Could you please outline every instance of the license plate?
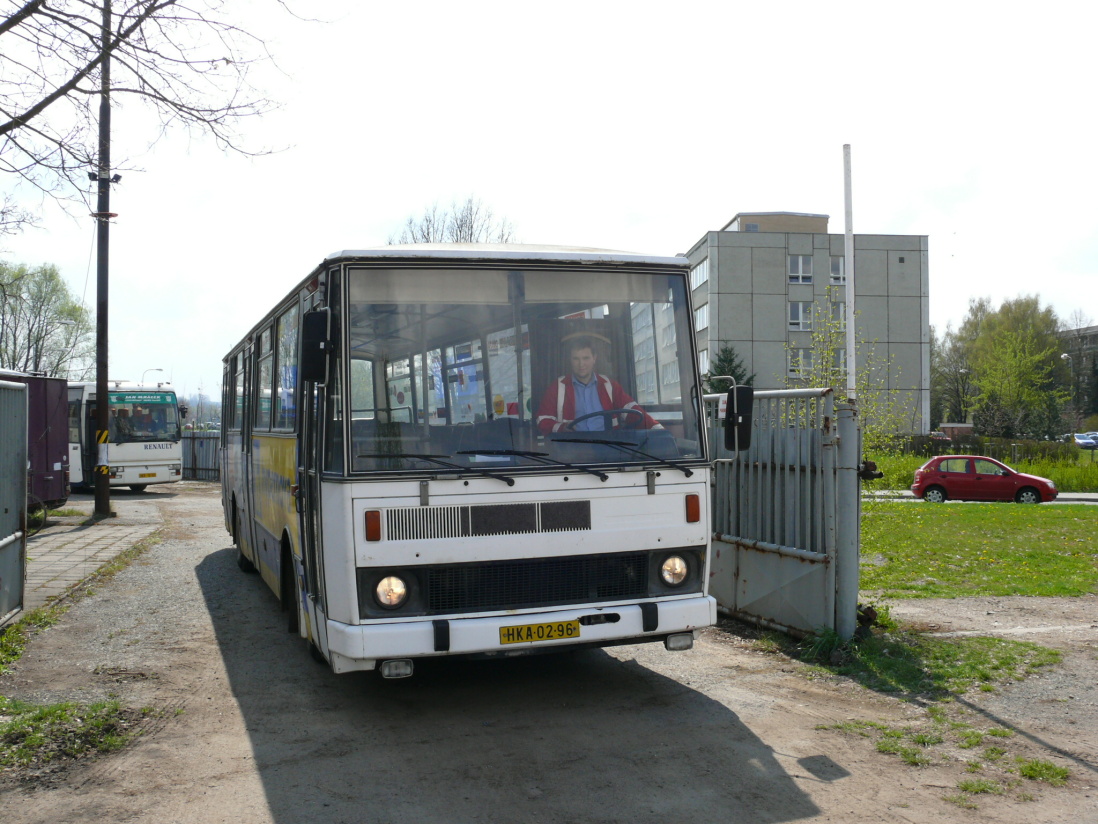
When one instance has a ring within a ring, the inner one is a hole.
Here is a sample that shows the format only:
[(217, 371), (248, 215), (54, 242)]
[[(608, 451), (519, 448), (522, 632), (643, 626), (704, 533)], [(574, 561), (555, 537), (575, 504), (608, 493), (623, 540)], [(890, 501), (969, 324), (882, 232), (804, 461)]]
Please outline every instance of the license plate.
[(526, 643), (578, 638), (580, 634), (580, 626), (577, 620), (503, 627), (499, 631), (501, 644)]
[(139, 476), (141, 478), (152, 478), (156, 477), (156, 473), (155, 472), (152, 472), (148, 473), (140, 473)]

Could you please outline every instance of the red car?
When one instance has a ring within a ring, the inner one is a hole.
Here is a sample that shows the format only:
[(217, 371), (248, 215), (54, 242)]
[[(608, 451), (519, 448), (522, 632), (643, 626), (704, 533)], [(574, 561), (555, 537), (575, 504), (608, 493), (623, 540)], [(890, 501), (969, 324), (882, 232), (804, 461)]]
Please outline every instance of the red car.
[(1058, 494), (1055, 484), (1047, 479), (1018, 472), (995, 460), (980, 456), (935, 456), (916, 471), (911, 489), (914, 495), (930, 502), (942, 502), (949, 499), (981, 501), (1015, 501), (1019, 503), (1041, 503), (1055, 500)]

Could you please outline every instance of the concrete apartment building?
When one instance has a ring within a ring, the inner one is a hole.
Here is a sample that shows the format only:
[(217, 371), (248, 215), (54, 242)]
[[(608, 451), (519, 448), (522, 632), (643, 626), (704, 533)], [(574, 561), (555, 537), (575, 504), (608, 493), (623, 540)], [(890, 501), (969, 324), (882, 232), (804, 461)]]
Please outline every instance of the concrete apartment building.
[[(739, 213), (719, 231), (710, 231), (689, 249), (692, 295), (702, 372), (723, 347), (731, 345), (755, 378), (756, 389), (784, 388), (801, 384), (802, 365), (812, 358), (812, 304), (841, 315), (845, 310), (846, 273), (843, 234), (828, 234), (828, 215), (781, 212)], [(928, 236), (854, 235), (855, 263), (855, 329), (860, 357), (888, 370), (883, 379), (905, 408), (912, 432), (926, 432), (930, 407)], [(861, 354), (873, 349), (872, 359)]]

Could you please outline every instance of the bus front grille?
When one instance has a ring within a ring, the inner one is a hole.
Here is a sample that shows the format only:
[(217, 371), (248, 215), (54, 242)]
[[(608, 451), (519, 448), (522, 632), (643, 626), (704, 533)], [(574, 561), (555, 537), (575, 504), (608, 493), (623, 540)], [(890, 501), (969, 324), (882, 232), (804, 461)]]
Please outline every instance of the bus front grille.
[(426, 610), (429, 614), (446, 614), (617, 600), (645, 597), (648, 593), (648, 552), (594, 556), (535, 559), (432, 567), (425, 570)]

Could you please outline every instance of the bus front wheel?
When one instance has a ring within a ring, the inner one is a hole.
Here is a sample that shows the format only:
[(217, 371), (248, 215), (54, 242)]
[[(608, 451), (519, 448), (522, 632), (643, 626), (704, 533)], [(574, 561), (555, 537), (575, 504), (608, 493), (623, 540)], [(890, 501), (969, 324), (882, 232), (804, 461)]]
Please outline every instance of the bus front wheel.
[(255, 573), (257, 570), (252, 561), (247, 558), (242, 549), (239, 528), (239, 520), (234, 500), (233, 507), (232, 536), (234, 544), (237, 546), (237, 564), (239, 569), (246, 573)]
[(147, 484), (132, 484), (128, 487), (135, 493), (139, 493), (144, 492), (147, 487)]

